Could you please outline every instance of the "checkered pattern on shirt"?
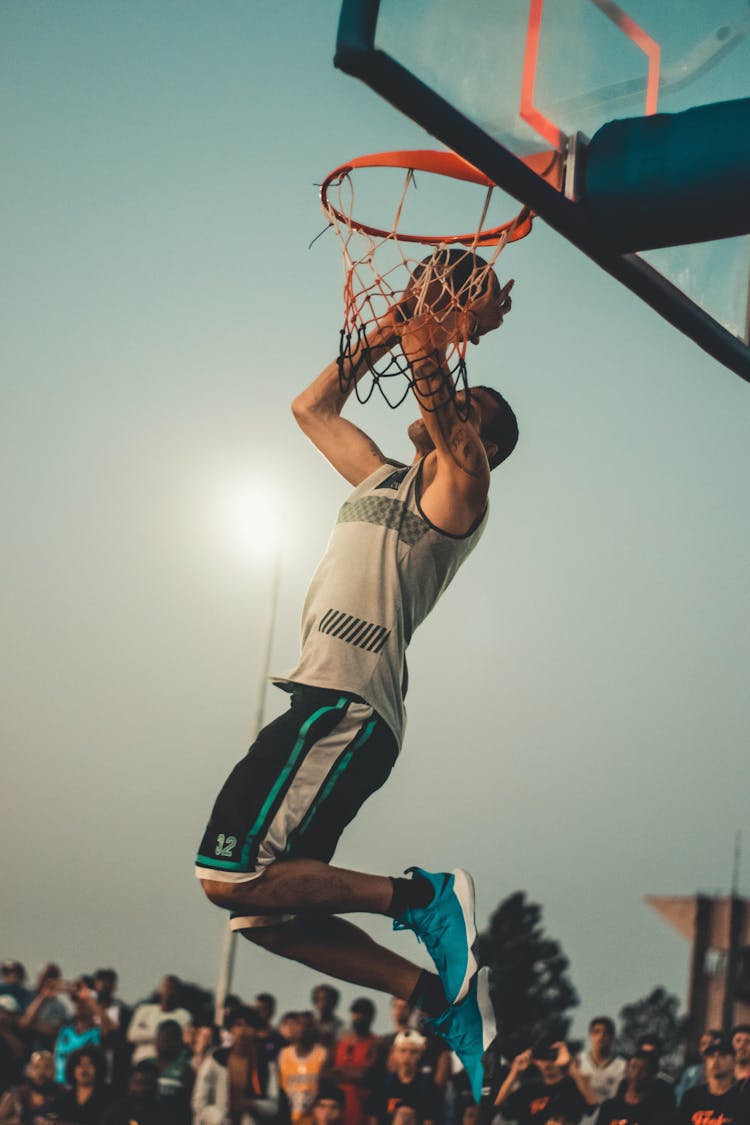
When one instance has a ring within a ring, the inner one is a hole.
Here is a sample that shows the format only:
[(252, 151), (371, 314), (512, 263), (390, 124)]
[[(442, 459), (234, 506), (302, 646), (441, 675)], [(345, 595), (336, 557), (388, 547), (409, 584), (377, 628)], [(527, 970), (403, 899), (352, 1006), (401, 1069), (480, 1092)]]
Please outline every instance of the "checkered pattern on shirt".
[(347, 501), (340, 510), (337, 523), (354, 522), (369, 522), (397, 531), (400, 540), (411, 546), (418, 542), (428, 529), (428, 525), (410, 510), (402, 501), (369, 495), (353, 501)]

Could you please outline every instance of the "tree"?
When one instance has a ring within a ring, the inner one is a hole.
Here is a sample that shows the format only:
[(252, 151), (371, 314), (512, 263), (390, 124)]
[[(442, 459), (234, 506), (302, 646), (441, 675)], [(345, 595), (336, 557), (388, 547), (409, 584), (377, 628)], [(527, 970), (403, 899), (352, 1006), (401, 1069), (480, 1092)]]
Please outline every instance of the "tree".
[(478, 936), (479, 960), (490, 967), (492, 995), (498, 1018), (498, 1042), (503, 1055), (510, 1058), (530, 1046), (543, 1034), (565, 1039), (570, 1023), (569, 1010), (578, 1005), (577, 993), (567, 975), (569, 964), (558, 942), (545, 936), (542, 927), (542, 909), (536, 904), (526, 902), (524, 892), (519, 891), (505, 899), (491, 916), (488, 930)]
[(668, 992), (663, 987), (659, 986), (653, 989), (650, 994), (622, 1008), (620, 1014), (621, 1027), (618, 1045), (621, 1052), (627, 1055), (635, 1050), (640, 1036), (656, 1035), (662, 1044), (662, 1057), (667, 1067), (678, 1059), (685, 1028), (685, 1018), (678, 1015), (680, 1004), (678, 997)]

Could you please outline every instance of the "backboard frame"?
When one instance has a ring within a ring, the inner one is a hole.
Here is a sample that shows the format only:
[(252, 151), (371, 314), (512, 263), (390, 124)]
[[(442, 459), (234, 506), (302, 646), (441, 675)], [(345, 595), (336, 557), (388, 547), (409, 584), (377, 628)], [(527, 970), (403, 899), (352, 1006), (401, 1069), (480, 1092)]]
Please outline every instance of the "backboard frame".
[(386, 52), (374, 45), (380, 0), (343, 0), (334, 63), (340, 70), (359, 79), (440, 141), (486, 174), (505, 191), (530, 208), (602, 268), (637, 295), (677, 329), (730, 370), (750, 383), (750, 347), (720, 324), (643, 259), (632, 253), (621, 254), (611, 247), (607, 229), (594, 220), (583, 202), (568, 198), (540, 178), (517, 157)]

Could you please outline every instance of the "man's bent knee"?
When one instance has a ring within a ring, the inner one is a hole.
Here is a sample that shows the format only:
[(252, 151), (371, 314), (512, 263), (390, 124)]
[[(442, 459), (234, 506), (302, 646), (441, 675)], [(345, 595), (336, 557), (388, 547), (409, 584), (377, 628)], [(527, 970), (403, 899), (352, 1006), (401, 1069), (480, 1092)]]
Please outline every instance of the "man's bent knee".
[(214, 904), (225, 909), (234, 910), (240, 902), (246, 903), (250, 882), (238, 883), (230, 883), (209, 878), (200, 878), (200, 882), (207, 897)]
[[(231, 912), (230, 926), (233, 931), (243, 933), (250, 941), (269, 949), (275, 949), (277, 944), (272, 932), (285, 926), (294, 919), (294, 915), (281, 912), (277, 909), (269, 908), (267, 904), (257, 901), (256, 886), (263, 881), (261, 877), (264, 872), (237, 883), (227, 882), (209, 877), (199, 877), (204, 892), (211, 902), (221, 908)], [(254, 935), (256, 929), (263, 932), (272, 931), (268, 937)], [(263, 898), (263, 889), (259, 894)]]

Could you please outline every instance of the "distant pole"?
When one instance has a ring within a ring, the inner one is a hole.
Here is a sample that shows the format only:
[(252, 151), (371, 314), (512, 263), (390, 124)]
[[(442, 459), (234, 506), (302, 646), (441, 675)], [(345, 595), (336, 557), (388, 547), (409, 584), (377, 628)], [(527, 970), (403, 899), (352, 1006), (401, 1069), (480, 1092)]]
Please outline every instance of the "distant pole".
[[(253, 743), (264, 723), (267, 689), (276, 623), (281, 574), (282, 552), (280, 529), (276, 539), (270, 590), (270, 603), (259, 686), (255, 722), (251, 740)], [(222, 1022), (226, 998), (230, 991), (233, 977), (237, 934), (231, 929), (227, 918), (222, 946), (215, 998), (214, 1023), (219, 1026)]]
[(732, 883), (730, 899), (729, 937), (724, 983), (724, 994), (722, 1014), (723, 1031), (728, 1034), (734, 1022), (735, 992), (738, 964), (739, 947), (744, 916), (744, 905), (739, 895), (739, 880), (741, 833), (737, 830), (735, 837), (733, 860)]
[(741, 859), (741, 832), (739, 829), (735, 835), (735, 841), (733, 862), (732, 885), (732, 897), (738, 896), (739, 892), (740, 863)]
[(264, 725), (267, 690), (276, 624), (281, 571), (281, 539), (280, 534), (277, 538), (276, 549), (274, 555), (270, 595), (270, 607), (266, 635), (261, 677), (259, 685), (255, 724), (253, 734), (253, 741)]
[(690, 976), (688, 1007), (688, 1051), (697, 1051), (700, 1034), (705, 1029), (709, 995), (709, 985), (706, 973), (706, 955), (710, 946), (710, 936), (715, 906), (715, 899), (698, 893), (695, 897), (695, 921)]

